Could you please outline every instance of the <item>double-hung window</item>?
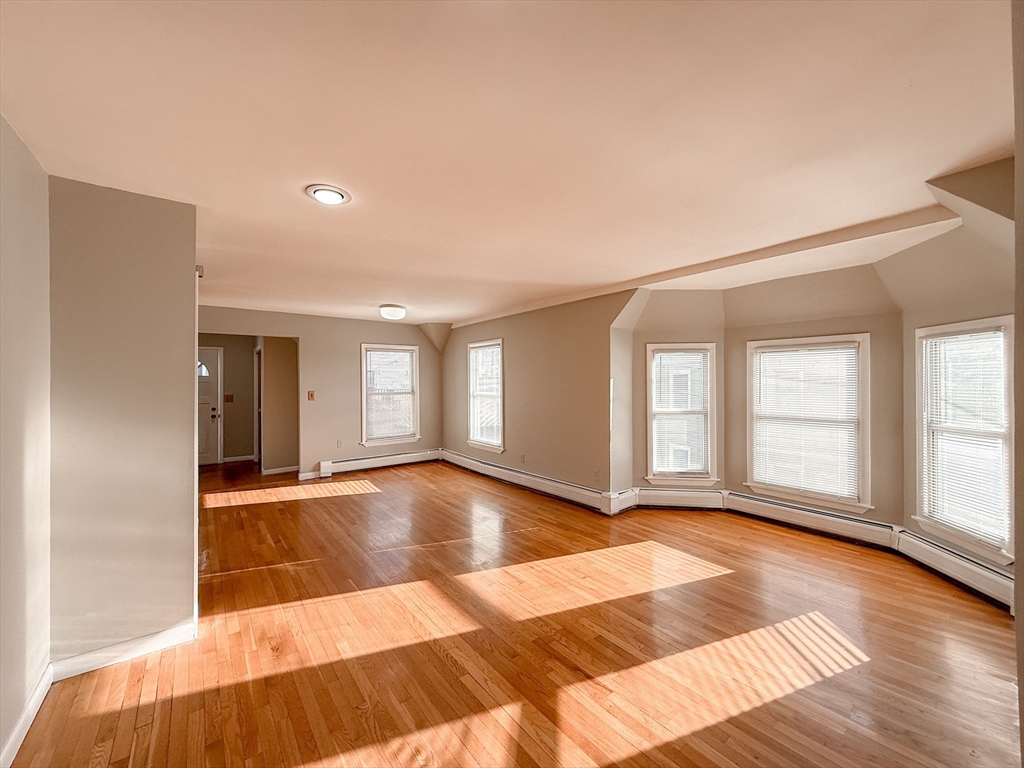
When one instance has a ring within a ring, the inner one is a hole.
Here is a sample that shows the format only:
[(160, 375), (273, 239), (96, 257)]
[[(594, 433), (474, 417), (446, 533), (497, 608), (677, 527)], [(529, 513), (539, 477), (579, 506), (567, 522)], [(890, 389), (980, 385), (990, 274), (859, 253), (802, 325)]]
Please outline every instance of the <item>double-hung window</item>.
[(716, 483), (715, 414), (715, 345), (711, 343), (694, 344), (647, 344), (648, 397), (648, 481), (654, 484)]
[(917, 330), (918, 390), (918, 510), (915, 518), (925, 530), (1005, 564), (1012, 560), (1012, 333), (1012, 316)]
[(476, 447), (496, 452), (503, 452), (503, 369), (502, 340), (494, 340), (469, 344), (469, 443)]
[(766, 494), (803, 501), (822, 502), (845, 511), (862, 512), (869, 508), (869, 334), (770, 341), (748, 342), (748, 486)]
[(407, 346), (362, 344), (362, 445), (416, 441), (420, 436), (419, 411), (418, 346)]

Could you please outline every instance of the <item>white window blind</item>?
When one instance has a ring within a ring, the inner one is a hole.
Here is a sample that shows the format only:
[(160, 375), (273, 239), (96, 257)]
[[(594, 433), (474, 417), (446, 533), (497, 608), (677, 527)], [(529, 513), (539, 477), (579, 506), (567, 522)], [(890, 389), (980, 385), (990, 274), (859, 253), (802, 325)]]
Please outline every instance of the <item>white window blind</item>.
[(1004, 330), (997, 329), (920, 339), (922, 434), (919, 510), (923, 517), (956, 529), (1000, 549), (1007, 549), (1011, 535), (1010, 448), (1011, 435), (1007, 399), (1009, 392), (1009, 368)]
[(502, 346), (500, 341), (495, 341), (469, 345), (469, 398), (470, 402), (469, 423), (469, 441), (496, 448), (503, 448), (503, 423)]
[(861, 501), (861, 451), (860, 342), (852, 341), (801, 347), (757, 348), (753, 351), (752, 413), (752, 484), (779, 488), (854, 503)]
[(417, 351), (415, 347), (397, 348), (364, 346), (364, 420), (363, 441), (414, 439), (418, 437)]
[(709, 475), (709, 444), (710, 422), (709, 411), (710, 353), (708, 349), (669, 349), (652, 349), (649, 359), (650, 363), (651, 404), (650, 415), (652, 474), (692, 474)]

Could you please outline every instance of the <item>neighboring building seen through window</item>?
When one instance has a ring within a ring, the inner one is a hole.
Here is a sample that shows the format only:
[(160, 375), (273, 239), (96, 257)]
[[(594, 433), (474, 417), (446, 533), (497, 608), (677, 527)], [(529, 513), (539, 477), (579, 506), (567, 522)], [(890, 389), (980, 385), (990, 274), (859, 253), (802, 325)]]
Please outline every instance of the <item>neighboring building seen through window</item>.
[(750, 382), (748, 441), (748, 484), (769, 493), (828, 500), (858, 508), (868, 508), (867, 464), (868, 440), (867, 395), (868, 335), (748, 343)]
[(648, 348), (648, 395), (649, 475), (656, 477), (711, 477), (714, 458), (713, 400), (714, 344), (650, 344)]
[(501, 340), (469, 344), (469, 443), (491, 450), (503, 450), (503, 407), (502, 344)]
[(919, 401), (918, 406), (919, 488), (918, 521), (928, 530), (1007, 563), (1012, 556), (1012, 388), (1011, 384), (1012, 318), (1004, 318), (918, 330)]
[(419, 436), (418, 369), (418, 347), (376, 346), (363, 344), (363, 444), (383, 441), (396, 442), (416, 440)]

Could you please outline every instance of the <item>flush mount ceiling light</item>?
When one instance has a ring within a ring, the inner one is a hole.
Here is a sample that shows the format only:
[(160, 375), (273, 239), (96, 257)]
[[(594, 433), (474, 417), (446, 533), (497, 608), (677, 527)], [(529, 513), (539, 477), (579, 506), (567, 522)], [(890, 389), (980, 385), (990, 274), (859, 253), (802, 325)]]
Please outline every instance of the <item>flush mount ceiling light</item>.
[(390, 304), (385, 304), (380, 306), (379, 311), (382, 318), (388, 320), (403, 320), (406, 316), (406, 308), (400, 305)]
[(305, 191), (311, 197), (324, 205), (333, 206), (339, 205), (347, 203), (351, 200), (351, 195), (342, 189), (330, 185), (320, 184), (315, 184), (307, 187)]

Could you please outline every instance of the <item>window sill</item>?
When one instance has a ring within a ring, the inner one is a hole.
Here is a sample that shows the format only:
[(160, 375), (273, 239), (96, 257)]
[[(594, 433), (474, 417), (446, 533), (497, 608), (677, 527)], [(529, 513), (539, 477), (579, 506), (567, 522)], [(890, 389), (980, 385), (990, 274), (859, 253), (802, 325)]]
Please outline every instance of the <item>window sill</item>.
[(818, 496), (749, 482), (745, 482), (743, 485), (762, 495), (826, 508), (849, 513), (863, 514), (875, 507), (857, 502), (847, 501), (824, 496)]
[(414, 436), (405, 436), (390, 438), (385, 438), (366, 440), (361, 441), (359, 445), (366, 447), (372, 447), (380, 445), (390, 445), (417, 442), (422, 438), (419, 434)]
[(911, 517), (924, 531), (1001, 565), (1008, 565), (1014, 562), (1013, 554), (997, 546), (970, 534), (938, 521), (917, 515)]
[(478, 449), (500, 454), (505, 452), (504, 446), (499, 446), (477, 442), (468, 439), (467, 444)]
[(659, 476), (648, 476), (644, 478), (651, 486), (658, 486), (682, 488), (703, 487), (709, 487), (722, 481), (718, 478), (702, 476), (670, 475), (661, 475)]

